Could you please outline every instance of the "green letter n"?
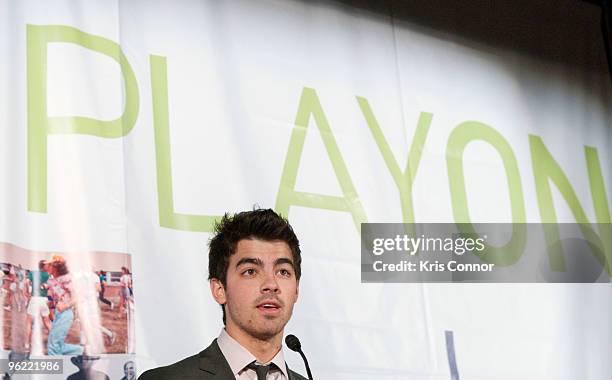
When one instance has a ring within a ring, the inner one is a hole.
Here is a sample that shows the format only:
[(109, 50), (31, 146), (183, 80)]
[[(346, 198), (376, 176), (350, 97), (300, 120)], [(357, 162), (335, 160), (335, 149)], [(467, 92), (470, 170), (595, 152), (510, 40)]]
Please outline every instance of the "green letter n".
[(529, 138), (537, 197), (541, 218), (544, 225), (545, 236), (549, 247), (549, 255), (552, 269), (561, 272), (567, 270), (560, 242), (559, 230), (556, 226), (557, 218), (553, 202), (549, 179), (553, 182), (567, 203), (582, 233), (596, 258), (605, 269), (609, 276), (611, 275), (612, 249), (612, 227), (610, 215), (602, 173), (596, 149), (591, 147), (585, 147), (585, 151), (589, 180), (599, 234), (598, 236), (593, 230), (582, 207), (568, 179), (548, 150), (539, 136), (530, 135)]

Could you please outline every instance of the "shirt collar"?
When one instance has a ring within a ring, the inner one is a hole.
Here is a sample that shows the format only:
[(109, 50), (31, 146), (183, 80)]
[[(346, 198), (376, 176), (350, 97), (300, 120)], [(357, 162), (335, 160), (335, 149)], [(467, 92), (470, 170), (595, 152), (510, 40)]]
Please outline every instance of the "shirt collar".
[[(234, 375), (237, 375), (241, 373), (247, 365), (257, 360), (253, 354), (251, 353), (227, 333), (225, 329), (223, 328), (220, 333), (217, 342)], [(273, 363), (277, 366), (284, 375), (286, 379), (289, 379), (284, 358), (283, 350), (281, 345), (281, 348), (271, 361), (267, 363), (263, 363), (257, 362), (257, 364), (266, 365)]]

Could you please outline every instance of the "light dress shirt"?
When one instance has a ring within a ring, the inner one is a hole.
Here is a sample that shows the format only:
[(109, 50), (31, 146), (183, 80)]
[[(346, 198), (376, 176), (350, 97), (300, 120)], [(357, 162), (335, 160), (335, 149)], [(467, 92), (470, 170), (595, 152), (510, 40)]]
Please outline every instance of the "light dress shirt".
[(266, 380), (288, 380), (288, 375), (282, 347), (270, 362), (266, 363), (260, 363), (247, 349), (242, 346), (228, 334), (225, 329), (222, 329), (217, 341), (219, 347), (237, 380), (257, 380), (256, 372), (252, 369), (246, 367), (255, 360), (257, 365), (267, 365), (273, 362), (278, 368), (268, 373)]

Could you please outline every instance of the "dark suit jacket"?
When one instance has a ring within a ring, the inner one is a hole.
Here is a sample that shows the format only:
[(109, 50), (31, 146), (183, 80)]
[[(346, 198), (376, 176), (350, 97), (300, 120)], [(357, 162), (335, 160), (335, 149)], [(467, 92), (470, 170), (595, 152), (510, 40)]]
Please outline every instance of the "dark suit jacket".
[(79, 371), (68, 376), (66, 380), (109, 380), (109, 376), (104, 373), (96, 370), (84, 371), (79, 370)]
[[(167, 380), (171, 379), (200, 380), (235, 380), (235, 377), (227, 361), (223, 355), (215, 339), (210, 346), (198, 354), (187, 358), (168, 366), (156, 368), (145, 372), (139, 377), (139, 380)], [(289, 376), (289, 380), (307, 380), (306, 378), (288, 369)]]

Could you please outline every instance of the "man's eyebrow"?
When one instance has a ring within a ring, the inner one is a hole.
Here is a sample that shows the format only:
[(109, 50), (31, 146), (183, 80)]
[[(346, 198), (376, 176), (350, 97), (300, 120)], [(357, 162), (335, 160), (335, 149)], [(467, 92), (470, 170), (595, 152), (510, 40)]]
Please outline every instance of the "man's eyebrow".
[(247, 257), (245, 258), (243, 258), (238, 261), (235, 266), (236, 268), (242, 265), (247, 264), (252, 264), (261, 267), (263, 267), (263, 263), (261, 259), (257, 258)]
[(292, 260), (288, 258), (280, 258), (276, 260), (275, 259), (274, 266), (282, 265), (283, 264), (287, 264), (291, 265), (291, 267), (295, 269), (295, 268), (294, 264)]

